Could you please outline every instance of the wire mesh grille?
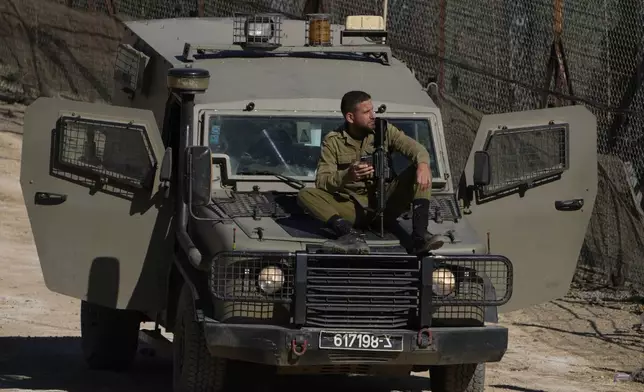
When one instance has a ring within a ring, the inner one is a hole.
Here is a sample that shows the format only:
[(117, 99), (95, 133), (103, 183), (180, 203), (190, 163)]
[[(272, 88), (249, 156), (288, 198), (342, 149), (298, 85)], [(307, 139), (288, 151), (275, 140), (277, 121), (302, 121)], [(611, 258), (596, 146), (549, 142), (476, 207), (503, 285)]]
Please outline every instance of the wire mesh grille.
[(108, 179), (140, 188), (146, 186), (154, 173), (156, 161), (146, 134), (146, 130), (144, 126), (72, 117), (62, 117), (59, 121), (58, 134), (59, 140), (58, 151), (58, 161), (63, 164), (85, 172), (92, 173), (102, 179)]
[(235, 13), (233, 21), (233, 43), (236, 44), (257, 47), (279, 47), (282, 35), (282, 16), (274, 13), (270, 14), (259, 14)]
[(234, 194), (234, 198), (215, 198), (213, 203), (218, 207), (227, 215), (231, 217), (269, 217), (278, 218), (288, 216), (283, 207), (275, 201), (275, 195), (269, 193), (251, 192), (240, 192)]
[(432, 276), (432, 290), (434, 294), (432, 301), (433, 310), (432, 315), (432, 326), (463, 325), (480, 325), (485, 321), (486, 311), (486, 306), (498, 306), (507, 302), (511, 297), (513, 286), (513, 270), (510, 261), (502, 257), (492, 256), (460, 257), (448, 257), (443, 263), (439, 258), (435, 264)]
[(512, 293), (513, 271), (511, 263), (507, 259), (496, 256), (479, 256), (470, 258), (454, 256), (441, 263), (441, 258), (436, 260), (432, 279), (432, 288), (435, 294), (433, 305), (502, 305), (508, 301)]
[[(430, 314), (433, 325), (465, 325), (471, 320), (482, 323), (485, 319), (485, 306), (505, 304), (512, 294), (512, 265), (507, 259), (497, 256), (439, 257), (427, 264), (412, 256), (382, 254), (369, 256), (313, 254), (295, 256), (288, 254), (264, 252), (237, 251), (221, 253), (211, 264), (210, 285), (214, 297), (224, 301), (224, 311), (228, 316), (262, 318), (275, 310), (274, 304), (293, 304), (288, 312), (296, 318), (300, 307), (305, 312), (304, 325), (309, 327), (328, 328), (391, 329), (412, 329), (420, 326), (422, 314)], [(432, 270), (430, 281), (425, 281), (422, 264)], [(424, 297), (424, 286), (431, 291), (430, 297)], [(297, 283), (296, 276), (301, 276), (301, 283)]]
[[(512, 292), (513, 272), (511, 262), (505, 258), (496, 256), (440, 257), (434, 259), (430, 282), (423, 282), (424, 272), (420, 262), (413, 258), (378, 256), (363, 257), (341, 256), (333, 257), (329, 256), (309, 255), (307, 262), (306, 325), (311, 327), (334, 328), (360, 328), (365, 329), (380, 328), (393, 329), (418, 328), (421, 321), (421, 314), (431, 305), (431, 325), (465, 325), (473, 321), (480, 324), (485, 320), (485, 306), (502, 305), (510, 299)], [(431, 286), (431, 300), (422, 303), (424, 283)]]
[(307, 21), (305, 29), (305, 42), (311, 46), (329, 46), (333, 41), (333, 30), (331, 27), (330, 15), (326, 14), (307, 14)]
[[(544, 91), (549, 105), (576, 103), (586, 105), (598, 119), (599, 187), (595, 207), (581, 255), (576, 281), (588, 288), (606, 285), (616, 287), (627, 285), (644, 292), (644, 264), (640, 255), (644, 252), (644, 217), (641, 200), (644, 177), (644, 81), (644, 34), (641, 29), (644, 19), (640, 0), (495, 0), (482, 2), (469, 0), (389, 0), (387, 16), (388, 40), (394, 54), (408, 65), (422, 84), (435, 81), (442, 95), (436, 98), (441, 105), (453, 181), (457, 182), (472, 144), (481, 114), (526, 110), (540, 107)], [(232, 16), (234, 12), (280, 12), (287, 16), (304, 19), (306, 13), (329, 13), (333, 23), (343, 23), (346, 16), (352, 14), (383, 14), (381, 0), (123, 0), (75, 0), (65, 3), (75, 8), (117, 16), (122, 19), (144, 19), (201, 16)], [(90, 56), (76, 56), (83, 69), (97, 74), (91, 80), (105, 81), (103, 62)], [(563, 52), (557, 53), (557, 69), (564, 72), (547, 79), (547, 64), (559, 30)], [(112, 88), (109, 82), (100, 88), (88, 83), (91, 95), (110, 96), (102, 91)], [(11, 87), (8, 91), (31, 91), (36, 96), (42, 92), (38, 89)], [(69, 43), (70, 50), (75, 53), (80, 50)], [(36, 75), (24, 75), (31, 80), (37, 80)]]
[(102, 12), (111, 15), (117, 15), (122, 16), (128, 19), (151, 19), (181, 17), (194, 17), (199, 15), (199, 6), (201, 2), (209, 2), (212, 0), (68, 0), (67, 4), (71, 3), (71, 7), (84, 9), (93, 12)]
[(239, 251), (232, 253), (227, 253), (215, 258), (211, 266), (210, 285), (213, 294), (216, 298), (226, 301), (251, 303), (291, 303), (294, 290), (294, 259), (288, 255)]
[(491, 158), (492, 179), (489, 185), (484, 187), (483, 194), (487, 195), (491, 193), (506, 190), (517, 185), (542, 179), (567, 169), (568, 165), (568, 131), (567, 126), (554, 125), (546, 128), (506, 129), (493, 132), (489, 137), (485, 149)]
[[(430, 200), (430, 217), (437, 222), (445, 221), (447, 220), (451, 221), (455, 221), (461, 218), (461, 213), (458, 206), (455, 196), (440, 196), (436, 195), (438, 196), (433, 196)], [(409, 215), (411, 218), (411, 211)]]
[(132, 91), (136, 91), (141, 81), (142, 72), (146, 61), (146, 56), (129, 45), (119, 45), (114, 66), (115, 78)]

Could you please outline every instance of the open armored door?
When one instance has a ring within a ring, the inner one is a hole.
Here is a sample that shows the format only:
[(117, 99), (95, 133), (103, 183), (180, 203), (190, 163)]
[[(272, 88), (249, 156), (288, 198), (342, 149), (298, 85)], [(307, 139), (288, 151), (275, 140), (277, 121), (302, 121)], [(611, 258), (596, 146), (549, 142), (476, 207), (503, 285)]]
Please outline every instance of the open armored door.
[[(512, 261), (514, 269), (514, 286), (511, 300), (498, 310), (505, 312), (552, 300), (566, 295), (572, 280), (594, 205), (597, 191), (596, 117), (583, 106), (564, 107), (484, 116), (466, 165), (464, 176), (471, 201), (471, 214), (465, 216), (483, 240), (488, 243), (490, 253), (504, 255)], [(489, 157), (491, 175), (488, 185), (474, 187), (475, 151), (486, 151)]]
[(169, 201), (162, 198), (157, 174), (163, 157), (164, 147), (152, 111), (50, 98), (39, 98), (26, 109), (20, 182), (45, 282), (48, 288), (55, 292), (110, 307), (149, 310), (160, 309), (165, 301), (165, 278), (172, 255), (169, 226), (171, 213)]

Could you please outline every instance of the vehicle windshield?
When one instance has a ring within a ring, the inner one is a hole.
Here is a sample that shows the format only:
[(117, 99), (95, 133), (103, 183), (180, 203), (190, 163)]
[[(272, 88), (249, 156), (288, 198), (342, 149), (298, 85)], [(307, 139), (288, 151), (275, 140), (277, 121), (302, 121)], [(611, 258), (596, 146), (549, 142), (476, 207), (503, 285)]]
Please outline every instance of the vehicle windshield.
[[(267, 116), (214, 115), (209, 118), (208, 129), (208, 143), (213, 153), (228, 155), (231, 165), (230, 171), (233, 176), (246, 175), (282, 175), (315, 178), (318, 160), (320, 156), (321, 142), (328, 132), (338, 128), (342, 123), (342, 119), (337, 117)], [(427, 119), (387, 119), (388, 121), (425, 146), (429, 150), (431, 171), (434, 178), (440, 177), (430, 125)], [(410, 160), (395, 151), (392, 155), (394, 170), (399, 173), (410, 164)]]

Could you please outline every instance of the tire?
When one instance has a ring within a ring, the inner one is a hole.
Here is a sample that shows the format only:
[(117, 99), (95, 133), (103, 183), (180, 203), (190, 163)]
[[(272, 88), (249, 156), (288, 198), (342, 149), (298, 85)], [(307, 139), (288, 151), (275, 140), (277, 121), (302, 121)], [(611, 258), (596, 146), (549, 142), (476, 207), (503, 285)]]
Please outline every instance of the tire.
[(220, 392), (224, 390), (225, 375), (227, 364), (227, 360), (211, 356), (207, 348), (202, 326), (196, 319), (192, 295), (185, 284), (181, 291), (178, 305), (176, 322), (173, 341), (173, 392)]
[(430, 367), (430, 384), (432, 392), (483, 392), (485, 389), (485, 363), (479, 364), (464, 364), (441, 366), (436, 366)]
[(138, 337), (141, 319), (139, 312), (109, 308), (81, 300), (81, 343), (84, 360), (91, 369), (99, 370), (120, 371), (127, 370), (135, 358), (138, 347)]

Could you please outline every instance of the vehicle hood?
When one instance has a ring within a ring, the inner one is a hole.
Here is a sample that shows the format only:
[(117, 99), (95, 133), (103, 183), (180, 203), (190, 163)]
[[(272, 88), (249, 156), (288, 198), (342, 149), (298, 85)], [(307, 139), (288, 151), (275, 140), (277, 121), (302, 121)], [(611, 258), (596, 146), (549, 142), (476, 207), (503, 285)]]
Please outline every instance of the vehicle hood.
[[(241, 233), (236, 234), (238, 242), (244, 237), (245, 247), (256, 247), (251, 243), (256, 240), (258, 249), (264, 246), (272, 248), (277, 245), (268, 243), (281, 242), (284, 248), (305, 248), (309, 246), (317, 246), (337, 236), (325, 224), (303, 211), (297, 202), (296, 193), (247, 192), (249, 193), (236, 193), (231, 197), (215, 198), (210, 208), (221, 218), (231, 219)], [(477, 235), (460, 215), (456, 200), (453, 195), (437, 195), (432, 197), (429, 227), (429, 232), (442, 234), (451, 233), (453, 241), (447, 245), (445, 250), (467, 247), (471, 253), (471, 247), (479, 244)], [(399, 225), (391, 231), (386, 231), (383, 238), (371, 230), (362, 230), (364, 237), (370, 246), (403, 252), (408, 245), (413, 222), (409, 214), (403, 214), (399, 220)], [(435, 219), (437, 213), (440, 219)]]

